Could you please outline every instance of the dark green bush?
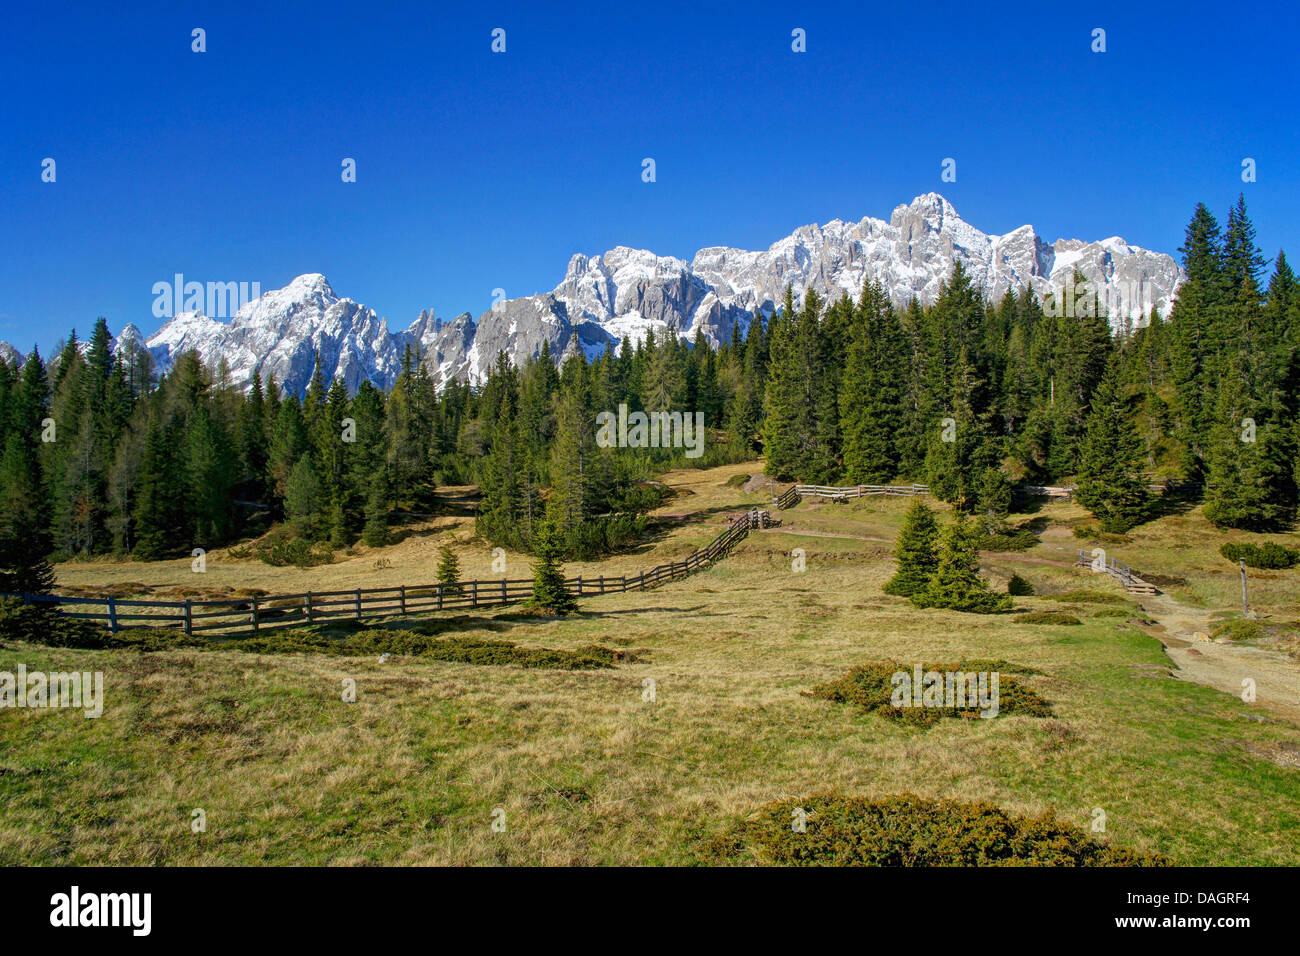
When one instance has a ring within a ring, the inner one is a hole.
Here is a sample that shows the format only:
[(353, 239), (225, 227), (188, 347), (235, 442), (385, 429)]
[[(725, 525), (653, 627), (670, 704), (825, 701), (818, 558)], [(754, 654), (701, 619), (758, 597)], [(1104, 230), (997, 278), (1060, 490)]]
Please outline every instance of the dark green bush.
[(592, 645), (570, 651), (557, 649), (521, 647), (510, 641), (462, 636), (440, 638), (411, 631), (373, 628), (338, 637), (333, 637), (302, 630), (288, 630), (222, 643), (221, 647), (257, 653), (312, 653), (339, 656), (368, 656), (388, 653), (444, 661), (483, 665), (513, 665), (529, 668), (582, 670), (611, 668), (620, 652)]
[(1034, 594), (1034, 587), (1028, 580), (1022, 577), (1018, 573), (1013, 573), (1007, 585), (1007, 594), (1014, 596), (1029, 596)]
[[(943, 717), (978, 718), (981, 712), (977, 706), (957, 707), (895, 707), (891, 700), (895, 687), (891, 677), (900, 670), (912, 674), (914, 665), (891, 661), (879, 661), (853, 668), (841, 678), (815, 687), (809, 692), (811, 696), (837, 702), (855, 704), (867, 712), (919, 725), (931, 725)], [(999, 672), (998, 716), (1010, 714), (1026, 714), (1030, 716), (1052, 716), (1050, 703), (1009, 674), (1024, 674), (1036, 672), (1004, 661), (969, 660), (954, 664), (924, 664), (923, 671), (956, 672)]]
[(1120, 594), (1114, 594), (1086, 589), (1072, 589), (1063, 592), (1043, 595), (1044, 598), (1054, 601), (1066, 603), (1087, 603), (1121, 605), (1127, 605), (1131, 603), (1130, 599)]
[(997, 534), (986, 535), (982, 537), (980, 544), (981, 550), (1000, 552), (1023, 551), (1033, 547), (1039, 543), (1039, 538), (1030, 530), (1013, 530)]
[(522, 667), (573, 670), (607, 669), (621, 662), (636, 661), (633, 654), (596, 645), (585, 645), (572, 651), (556, 649), (520, 647), (513, 642), (464, 636), (438, 637), (409, 630), (364, 627), (352, 633), (329, 635), (305, 629), (290, 629), (266, 632), (249, 638), (223, 640), (187, 636), (179, 630), (163, 628), (133, 628), (114, 635), (102, 626), (66, 617), (53, 611), (11, 600), (0, 601), (0, 639), (14, 639), (51, 646), (84, 649), (132, 649), (154, 652), (182, 648), (209, 650), (233, 650), (264, 654), (310, 653), (334, 656), (368, 656), (388, 653), (444, 661), (484, 665), (513, 665)]
[[(1086, 831), (1057, 819), (1050, 811), (1036, 817), (1016, 816), (992, 804), (926, 799), (909, 793), (875, 800), (827, 794), (770, 803), (703, 847), (702, 856), (709, 863), (788, 866), (1165, 866), (1171, 862), (1165, 857), (1112, 846), (1095, 841)], [(805, 813), (805, 832), (796, 832), (797, 810)]]
[(1294, 641), (1300, 637), (1300, 622), (1275, 620), (1269, 621), (1239, 619), (1224, 622), (1212, 631), (1210, 636), (1215, 639), (1225, 638), (1234, 641), (1254, 641), (1258, 640), (1281, 641)]
[(612, 514), (572, 526), (562, 538), (562, 557), (567, 560), (594, 560), (602, 556), (623, 550), (641, 541), (645, 534), (649, 519), (645, 514)]
[(1016, 623), (1067, 625), (1081, 625), (1081, 620), (1075, 616), (1059, 612), (1037, 611), (1017, 615), (1011, 619)]
[(1300, 550), (1291, 549), (1272, 541), (1266, 541), (1261, 544), (1245, 543), (1240, 544), (1226, 543), (1220, 549), (1220, 553), (1234, 564), (1244, 559), (1247, 566), (1260, 569), (1290, 569), (1300, 563)]
[(303, 568), (332, 563), (333, 553), (328, 547), (305, 538), (293, 536), (284, 528), (278, 528), (262, 538), (241, 546), (235, 546), (228, 549), (229, 556), (240, 559), (254, 557), (270, 565), (279, 567), (288, 566)]
[(0, 599), (0, 639), (18, 640), (58, 647), (86, 648), (104, 646), (101, 641), (109, 636), (107, 630), (89, 621), (66, 617), (50, 605), (38, 604), (25, 604), (18, 598)]

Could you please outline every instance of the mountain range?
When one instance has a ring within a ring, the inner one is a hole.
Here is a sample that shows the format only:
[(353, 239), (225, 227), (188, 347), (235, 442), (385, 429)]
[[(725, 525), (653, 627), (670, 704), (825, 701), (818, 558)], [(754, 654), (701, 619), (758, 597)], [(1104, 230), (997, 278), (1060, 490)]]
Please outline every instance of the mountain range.
[[(626, 336), (637, 343), (652, 329), (657, 338), (670, 329), (692, 341), (699, 332), (714, 347), (728, 341), (734, 327), (744, 331), (757, 313), (769, 315), (782, 301), (788, 283), (799, 301), (811, 289), (825, 298), (856, 297), (869, 277), (884, 284), (896, 305), (933, 302), (957, 261), (991, 297), (1028, 288), (1040, 296), (1065, 284), (1076, 270), (1112, 304), (1111, 319), (1140, 321), (1153, 305), (1167, 315), (1183, 275), (1173, 257), (1133, 246), (1116, 236), (1091, 243), (1069, 238), (1047, 243), (1028, 224), (1003, 235), (989, 235), (966, 223), (944, 197), (930, 192), (894, 209), (888, 221), (871, 218), (806, 225), (760, 252), (715, 246), (699, 250), (690, 261), (620, 246), (596, 256), (573, 255), (561, 282), (552, 291), (499, 301), (475, 320), (468, 312), (444, 321), (426, 309), (406, 328), (395, 332), (372, 308), (337, 295), (322, 274), (307, 274), (242, 306), (228, 322), (189, 312), (174, 316), (143, 342), (159, 369), (166, 369), (182, 351), (194, 349), (211, 368), (224, 360), (235, 384), (248, 385), (255, 370), (301, 395), (319, 355), (325, 375), (340, 377), (351, 391), (367, 379), (384, 390), (394, 383), (407, 345), (417, 348), (439, 384), (454, 377), (481, 382), (501, 349), (517, 364), (540, 353), (544, 341), (558, 360), (575, 347), (594, 357)], [(129, 324), (117, 337), (118, 346), (144, 338), (137, 327)], [(0, 342), (0, 356), (12, 347)]]

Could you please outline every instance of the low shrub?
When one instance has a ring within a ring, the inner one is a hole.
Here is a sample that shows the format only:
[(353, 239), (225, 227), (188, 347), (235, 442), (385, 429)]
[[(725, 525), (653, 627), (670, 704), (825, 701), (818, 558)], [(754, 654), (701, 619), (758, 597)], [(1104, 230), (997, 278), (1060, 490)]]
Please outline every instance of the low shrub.
[(78, 648), (97, 647), (100, 636), (107, 637), (109, 632), (89, 621), (71, 618), (59, 613), (53, 606), (40, 604), (24, 604), (20, 598), (0, 598), (0, 639), (9, 639), (41, 644), (49, 646)]
[(411, 631), (374, 628), (336, 637), (332, 637), (303, 630), (288, 630), (222, 643), (220, 647), (258, 653), (312, 653), (336, 656), (367, 656), (385, 654), (406, 655), (442, 661), (482, 665), (513, 665), (529, 668), (572, 670), (608, 669), (612, 667), (620, 652), (592, 645), (572, 651), (558, 649), (521, 647), (510, 641), (462, 636), (440, 638)]
[(1034, 587), (1028, 580), (1022, 577), (1017, 573), (1013, 573), (1007, 584), (1007, 594), (1014, 596), (1029, 596), (1034, 594)]
[(603, 516), (571, 527), (561, 538), (563, 558), (570, 560), (592, 560), (630, 547), (638, 543), (644, 538), (649, 520), (645, 514), (622, 513)]
[(1300, 622), (1268, 621), (1236, 618), (1222, 623), (1209, 634), (1214, 639), (1226, 639), (1234, 641), (1252, 641), (1291, 642), (1300, 637)]
[(304, 568), (331, 563), (333, 559), (333, 553), (326, 545), (289, 534), (286, 529), (280, 528), (258, 540), (241, 546), (233, 546), (226, 551), (229, 556), (236, 559), (257, 558), (267, 564), (278, 567), (289, 566)]
[(922, 608), (933, 608), (958, 611), (966, 613), (993, 614), (1010, 610), (1011, 604), (1009, 596), (975, 589), (954, 593), (946, 593), (936, 586), (913, 595), (908, 599), (916, 606)]
[(1238, 619), (1226, 622), (1214, 629), (1210, 636), (1215, 639), (1224, 638), (1235, 641), (1256, 640), (1264, 636), (1264, 627), (1260, 621), (1252, 620)]
[(1291, 549), (1271, 540), (1257, 545), (1252, 543), (1225, 543), (1220, 549), (1220, 554), (1235, 564), (1243, 559), (1247, 566), (1259, 569), (1280, 570), (1290, 569), (1300, 563), (1300, 550)]
[[(965, 707), (915, 706), (895, 706), (893, 699), (896, 686), (893, 675), (902, 672), (912, 676), (913, 665), (888, 660), (869, 663), (852, 669), (841, 678), (812, 688), (809, 695), (817, 698), (856, 705), (865, 711), (892, 719), (920, 725), (931, 725), (943, 717), (978, 718), (981, 712), (978, 704), (967, 701)], [(1004, 661), (969, 660), (954, 664), (923, 664), (922, 671), (977, 673), (998, 672), (997, 716), (1020, 714), (1040, 717), (1053, 715), (1049, 703), (1010, 674), (1038, 673)]]
[[(1165, 866), (1171, 862), (1161, 855), (1114, 847), (1094, 840), (1086, 831), (1056, 818), (1050, 811), (1036, 817), (1014, 815), (993, 804), (927, 799), (909, 793), (877, 799), (848, 797), (833, 793), (771, 802), (702, 847), (705, 862), (738, 865), (798, 866), (988, 866), (992, 865), (1073, 866)], [(802, 832), (791, 823), (803, 819)]]
[(1012, 620), (1017, 623), (1034, 624), (1065, 625), (1078, 625), (1082, 623), (1080, 619), (1072, 615), (1059, 612), (1038, 611), (1025, 613), (1014, 616)]
[(1039, 538), (1030, 530), (1013, 530), (997, 534), (983, 536), (980, 543), (981, 549), (986, 551), (1001, 552), (1023, 551), (1033, 547), (1039, 543)]
[(1066, 603), (1086, 603), (1120, 605), (1127, 605), (1131, 603), (1129, 599), (1121, 595), (1085, 589), (1072, 589), (1062, 592), (1042, 595), (1045, 599)]
[(207, 650), (233, 650), (263, 654), (310, 653), (334, 656), (408, 655), (443, 661), (485, 665), (512, 665), (530, 668), (573, 670), (609, 669), (617, 663), (636, 661), (634, 654), (597, 645), (585, 645), (573, 650), (521, 647), (510, 641), (462, 636), (438, 637), (409, 630), (362, 627), (351, 633), (326, 634), (304, 629), (285, 629), (237, 639), (207, 639), (185, 635), (182, 631), (166, 628), (135, 628), (112, 634), (103, 627), (10, 599), (0, 602), (0, 638), (19, 640), (50, 646), (97, 650), (130, 649), (153, 652), (184, 648)]

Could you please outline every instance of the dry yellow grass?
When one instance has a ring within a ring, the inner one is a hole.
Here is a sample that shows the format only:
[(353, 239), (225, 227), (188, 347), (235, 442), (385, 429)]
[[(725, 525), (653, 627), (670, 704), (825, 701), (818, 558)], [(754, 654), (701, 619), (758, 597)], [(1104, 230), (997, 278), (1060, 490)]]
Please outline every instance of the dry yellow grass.
[[(1035, 626), (989, 617), (919, 610), (880, 591), (893, 568), (885, 557), (906, 501), (869, 500), (848, 505), (805, 505), (783, 515), (783, 528), (750, 536), (722, 565), (658, 590), (586, 599), (575, 618), (542, 621), (487, 611), (471, 634), (569, 650), (591, 642), (636, 651), (641, 660), (606, 671), (558, 672), (437, 662), (209, 652), (72, 651), (20, 645), (0, 651), (0, 665), (105, 670), (108, 706), (97, 722), (71, 712), (0, 711), (1, 863), (223, 863), (572, 864), (693, 862), (701, 842), (767, 801), (833, 789), (869, 797), (902, 792), (990, 801), (1017, 812), (1052, 810), (1087, 829), (1097, 807), (1106, 811), (1106, 840), (1196, 864), (1300, 864), (1293, 835), (1300, 813), (1296, 768), (1269, 755), (1294, 753), (1300, 734), (1292, 724), (1241, 719), (1261, 713), (1233, 697), (1173, 679), (1159, 643), (1115, 617), (1094, 617), (1105, 605), (1074, 605), (1083, 627)], [(927, 730), (901, 725), (803, 694), (860, 662), (1006, 659), (1044, 672), (1025, 681), (1054, 704), (1055, 717), (941, 722)], [(680, 525), (644, 551), (602, 566), (634, 569), (679, 556), (714, 535), (720, 512), (764, 501), (725, 485), (752, 465), (671, 475), (689, 491), (663, 509), (710, 516)], [(358, 585), (374, 556), (303, 572), (247, 565), (246, 578), (217, 558), (207, 574), (276, 591)], [(1026, 555), (997, 556), (989, 577), (1002, 581), (1014, 568), (1043, 588), (1107, 587), (1089, 574), (1058, 563), (1050, 542)], [(124, 567), (106, 562), (59, 568), (62, 581), (185, 583), (189, 562)], [(419, 581), (434, 544), (414, 538), (391, 548), (390, 583)], [(485, 548), (463, 543), (467, 577), (489, 567)], [(357, 703), (341, 700), (343, 678), (357, 680)], [(1029, 597), (1019, 607), (1060, 610), (1061, 603)], [(206, 812), (207, 832), (190, 832), (192, 809)], [(807, 571), (791, 570), (793, 547), (806, 550)], [(465, 524), (448, 520), (436, 534), (468, 534)], [(494, 808), (505, 809), (506, 832), (492, 831)]]

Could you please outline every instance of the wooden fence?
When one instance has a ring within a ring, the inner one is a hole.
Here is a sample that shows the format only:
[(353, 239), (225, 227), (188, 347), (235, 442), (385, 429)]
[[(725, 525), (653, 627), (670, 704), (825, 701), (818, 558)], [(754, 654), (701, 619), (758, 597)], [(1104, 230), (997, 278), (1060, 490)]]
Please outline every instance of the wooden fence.
[(916, 484), (897, 486), (877, 485), (827, 486), (804, 484), (796, 484), (774, 499), (774, 505), (781, 509), (792, 507), (804, 497), (823, 497), (835, 500), (845, 500), (862, 497), (879, 495), (907, 497), (930, 494), (929, 487), (922, 484)]
[(1081, 549), (1077, 553), (1076, 565), (1089, 567), (1095, 572), (1107, 574), (1117, 580), (1131, 593), (1159, 594), (1159, 590), (1153, 585), (1143, 580), (1130, 566), (1113, 558), (1100, 549), (1093, 555)]
[[(60, 595), (0, 593), (1, 598), (20, 598), (24, 604), (54, 605), (64, 617), (103, 622), (113, 634), (126, 627), (159, 626), (180, 629), (187, 635), (217, 633), (232, 636), (343, 618), (361, 620), (365, 617), (426, 614), (447, 610), (514, 604), (532, 597), (532, 579), (469, 580), (453, 586), (439, 584), (331, 591), (213, 600), (154, 601), (100, 597), (76, 597)], [(576, 597), (641, 590), (687, 576), (726, 556), (753, 529), (772, 524), (769, 514), (755, 509), (739, 515), (712, 542), (678, 562), (672, 562), (630, 575), (567, 578), (564, 585)]]

